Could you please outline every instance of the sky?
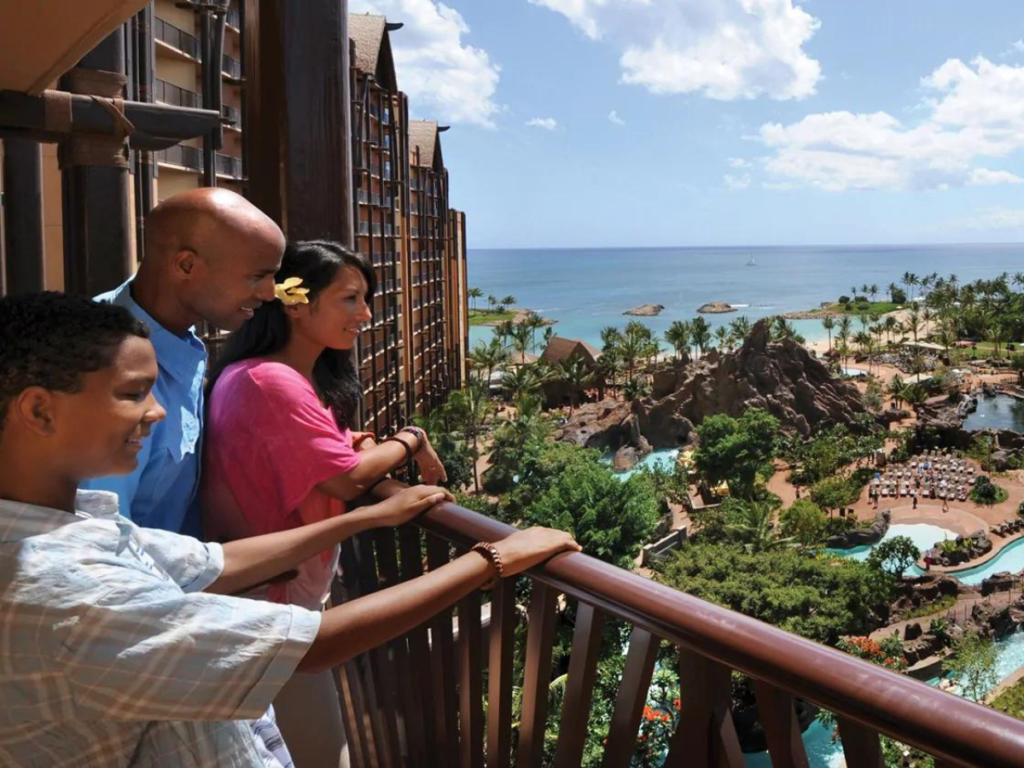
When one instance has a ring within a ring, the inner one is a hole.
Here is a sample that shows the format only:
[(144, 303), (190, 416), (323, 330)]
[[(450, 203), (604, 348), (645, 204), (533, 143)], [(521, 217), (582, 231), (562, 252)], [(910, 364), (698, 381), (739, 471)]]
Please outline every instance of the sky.
[(350, 0), (349, 11), (381, 13), (405, 26), (392, 34), (399, 87), (409, 95), (412, 116), (452, 126), (441, 138), (453, 207), (467, 211), (469, 248), (780, 245), (1005, 242), (1024, 241), (1024, 20), (1017, 0), (636, 0)]

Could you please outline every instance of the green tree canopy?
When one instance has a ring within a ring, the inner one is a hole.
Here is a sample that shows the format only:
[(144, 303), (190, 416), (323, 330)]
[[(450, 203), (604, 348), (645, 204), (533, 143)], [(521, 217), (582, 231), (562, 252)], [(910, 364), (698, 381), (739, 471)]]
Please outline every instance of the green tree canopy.
[(853, 478), (837, 477), (829, 477), (818, 482), (811, 488), (810, 493), (811, 501), (816, 504), (819, 508), (830, 511), (852, 504), (858, 500), (861, 490), (861, 484)]
[(677, 589), (748, 615), (807, 638), (833, 645), (844, 635), (866, 634), (873, 629), (873, 611), (887, 601), (892, 593), (893, 579), (854, 560), (832, 556), (816, 556), (803, 551), (783, 548), (748, 554), (741, 547), (709, 543), (692, 543), (664, 560), (659, 568), (658, 580)]
[(920, 552), (910, 537), (899, 535), (883, 541), (876, 545), (872, 550), (867, 561), (870, 566), (898, 578), (920, 558)]
[(788, 508), (781, 511), (780, 516), (781, 527), (783, 536), (790, 537), (805, 546), (815, 546), (822, 543), (825, 534), (826, 518), (821, 509), (809, 499), (798, 499)]
[(770, 475), (779, 431), (779, 421), (763, 409), (750, 408), (738, 420), (722, 413), (705, 418), (697, 430), (701, 444), (694, 457), (696, 468), (711, 485), (716, 486), (723, 481), (728, 482), (732, 494), (745, 499), (750, 499), (754, 497), (759, 475)]
[(651, 484), (641, 477), (634, 477), (624, 482), (616, 478), (608, 465), (601, 463), (599, 452), (564, 443), (533, 441), (524, 447), (519, 467), (518, 479), (506, 502), (506, 517), (527, 525), (540, 525), (568, 531), (573, 534), (588, 554), (620, 567), (631, 569), (641, 547), (650, 541), (658, 520), (658, 504)]

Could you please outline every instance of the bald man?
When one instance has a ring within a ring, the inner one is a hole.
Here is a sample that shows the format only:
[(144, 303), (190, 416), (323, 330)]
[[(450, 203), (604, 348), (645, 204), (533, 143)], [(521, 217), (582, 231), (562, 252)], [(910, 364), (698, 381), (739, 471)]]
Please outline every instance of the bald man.
[(117, 288), (95, 299), (123, 306), (149, 326), (159, 365), (159, 377), (153, 392), (168, 416), (154, 427), (139, 456), (138, 468), (130, 475), (89, 480), (83, 487), (117, 492), (121, 513), (140, 526), (199, 536), (203, 529), (195, 498), (199, 480), (201, 435), (203, 420), (203, 386), (207, 360), (206, 350), (193, 328), (201, 320), (228, 332), (239, 328), (262, 302), (274, 299), (274, 276), (280, 265), (286, 241), (277, 225), (243, 197), (225, 189), (203, 188), (180, 193), (160, 203), (146, 218), (146, 256), (135, 276)]

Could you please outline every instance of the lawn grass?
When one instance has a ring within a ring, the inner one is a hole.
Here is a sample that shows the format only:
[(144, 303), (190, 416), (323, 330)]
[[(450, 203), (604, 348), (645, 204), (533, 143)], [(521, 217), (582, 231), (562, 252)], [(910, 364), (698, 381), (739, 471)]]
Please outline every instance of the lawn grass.
[(900, 614), (900, 619), (905, 620), (927, 616), (948, 610), (954, 606), (957, 602), (957, 597), (952, 595), (944, 595), (938, 599), (915, 608), (904, 614)]
[(474, 326), (485, 325), (502, 321), (507, 319), (511, 319), (515, 312), (507, 311), (502, 312), (498, 311), (490, 311), (479, 309), (469, 309), (469, 322), (470, 326)]
[(876, 318), (894, 311), (906, 308), (907, 305), (884, 301), (856, 304), (852, 302), (848, 305), (836, 303), (830, 304), (822, 308), (823, 312), (839, 314), (844, 314), (853, 316), (866, 315), (873, 318)]

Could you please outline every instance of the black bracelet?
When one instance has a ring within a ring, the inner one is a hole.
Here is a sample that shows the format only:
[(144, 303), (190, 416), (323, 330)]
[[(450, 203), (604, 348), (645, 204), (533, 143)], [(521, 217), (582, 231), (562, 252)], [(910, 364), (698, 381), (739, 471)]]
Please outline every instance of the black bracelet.
[(373, 483), (366, 489), (365, 493), (369, 494), (372, 490), (385, 480), (392, 479), (386, 474), (380, 478)]
[(382, 441), (382, 444), (388, 442), (396, 442), (403, 446), (406, 452), (406, 462), (412, 462), (413, 460), (414, 452), (407, 442), (402, 440), (395, 436), (391, 436)]

